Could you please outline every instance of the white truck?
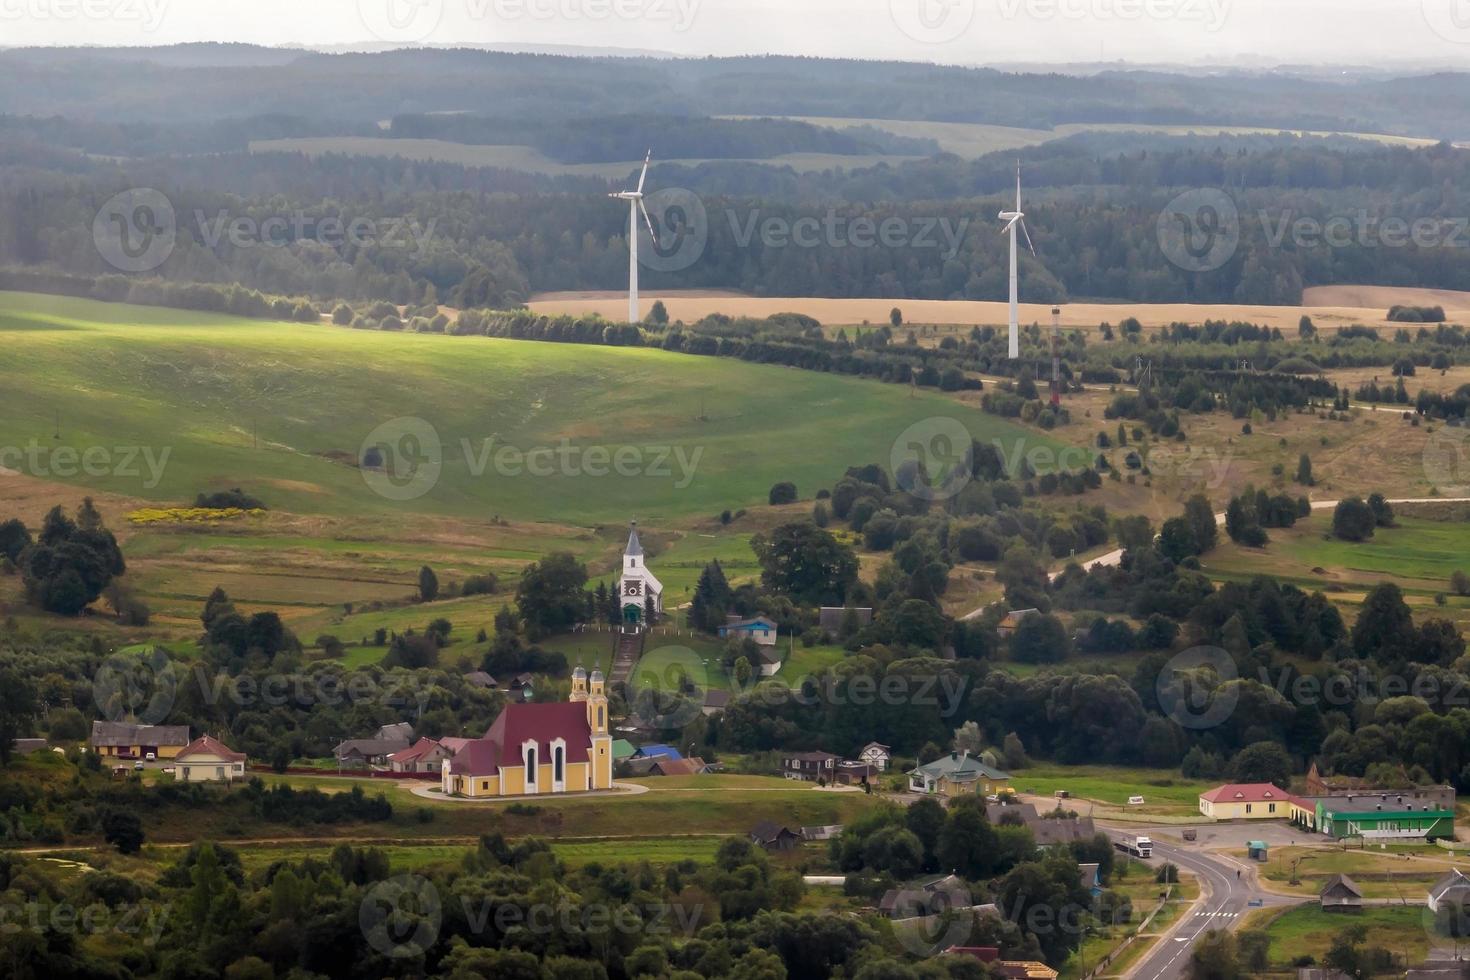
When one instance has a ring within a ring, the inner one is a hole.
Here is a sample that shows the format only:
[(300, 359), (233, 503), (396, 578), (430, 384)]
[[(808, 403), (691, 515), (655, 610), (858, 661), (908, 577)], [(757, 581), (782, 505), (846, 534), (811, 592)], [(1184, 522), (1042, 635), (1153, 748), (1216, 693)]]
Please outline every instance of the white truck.
[(1139, 858), (1152, 858), (1152, 843), (1150, 838), (1146, 836), (1125, 836), (1115, 841), (1115, 847), (1119, 850)]

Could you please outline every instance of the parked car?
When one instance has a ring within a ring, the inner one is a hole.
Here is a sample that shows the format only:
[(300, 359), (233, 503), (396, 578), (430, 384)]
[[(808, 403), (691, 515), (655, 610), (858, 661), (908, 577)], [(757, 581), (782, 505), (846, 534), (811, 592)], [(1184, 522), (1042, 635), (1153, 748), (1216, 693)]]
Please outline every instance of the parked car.
[(136, 771), (141, 771), (145, 769), (145, 763), (140, 760), (134, 763), (133, 769)]
[(1183, 830), (1182, 836), (1185, 841), (1195, 841), (1197, 838), (1197, 831), (1192, 828)]
[(151, 762), (155, 762), (157, 758), (155, 752), (148, 752), (145, 757), (146, 761)]

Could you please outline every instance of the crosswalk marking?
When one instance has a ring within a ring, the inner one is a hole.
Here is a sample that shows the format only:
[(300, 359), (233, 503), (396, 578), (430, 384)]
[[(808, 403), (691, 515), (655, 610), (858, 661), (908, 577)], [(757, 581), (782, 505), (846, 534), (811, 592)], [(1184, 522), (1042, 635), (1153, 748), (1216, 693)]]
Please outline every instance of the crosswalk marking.
[(1215, 912), (1204, 912), (1198, 913), (1193, 917), (1197, 919), (1218, 917), (1221, 918), (1232, 918), (1237, 916), (1238, 912), (1224, 911), (1217, 911)]

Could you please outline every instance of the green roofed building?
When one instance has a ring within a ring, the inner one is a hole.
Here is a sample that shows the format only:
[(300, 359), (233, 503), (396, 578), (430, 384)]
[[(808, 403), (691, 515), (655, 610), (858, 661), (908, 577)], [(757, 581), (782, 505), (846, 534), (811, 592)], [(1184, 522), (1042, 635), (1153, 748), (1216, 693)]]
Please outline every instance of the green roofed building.
[(908, 773), (911, 791), (948, 797), (977, 793), (984, 796), (992, 796), (1010, 790), (1010, 775), (992, 767), (966, 752), (953, 752)]
[(1455, 811), (1433, 806), (1419, 806), (1380, 802), (1368, 796), (1347, 799), (1333, 798), (1315, 800), (1315, 829), (1337, 839), (1359, 837), (1369, 840), (1386, 840), (1397, 839), (1420, 840), (1453, 839)]
[(631, 742), (626, 739), (614, 739), (611, 745), (612, 756), (614, 763), (620, 762), (634, 756), (638, 750)]

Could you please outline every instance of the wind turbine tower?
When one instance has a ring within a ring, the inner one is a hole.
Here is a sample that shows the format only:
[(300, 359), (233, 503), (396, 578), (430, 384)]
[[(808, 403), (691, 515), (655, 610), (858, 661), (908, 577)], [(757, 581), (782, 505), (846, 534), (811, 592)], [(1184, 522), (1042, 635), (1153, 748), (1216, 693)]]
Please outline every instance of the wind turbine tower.
[(1001, 234), (1009, 233), (1009, 359), (1019, 359), (1018, 285), (1017, 268), (1017, 225), (1026, 239), (1026, 243), (1034, 257), (1036, 253), (1024, 221), (1024, 214), (1021, 210), (1021, 179), (1020, 164), (1018, 160), (1017, 167), (1015, 209), (1010, 211), (1002, 210), (997, 216), (1005, 223)]
[(643, 201), (643, 189), (651, 156), (651, 148), (647, 153), (639, 178), (636, 189), (609, 194), (609, 197), (629, 201), (630, 212), (628, 236), (629, 258), (629, 307), (628, 322), (637, 323), (641, 321), (638, 294), (638, 217), (641, 210), (653, 241), (657, 246), (657, 237)]

